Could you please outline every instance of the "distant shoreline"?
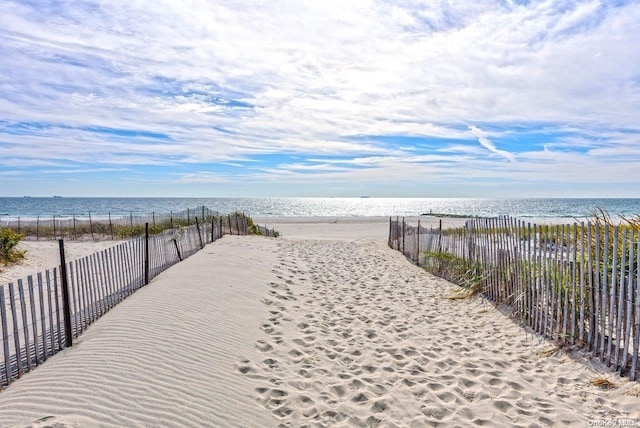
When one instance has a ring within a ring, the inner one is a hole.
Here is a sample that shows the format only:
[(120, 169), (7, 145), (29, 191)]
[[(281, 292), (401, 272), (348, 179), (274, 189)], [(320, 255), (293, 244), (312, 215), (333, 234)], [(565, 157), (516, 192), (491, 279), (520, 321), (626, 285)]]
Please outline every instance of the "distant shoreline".
[(10, 218), (65, 217), (97, 217), (137, 215), (147, 215), (180, 211), (188, 208), (195, 209), (204, 206), (223, 214), (241, 211), (253, 217), (307, 217), (330, 216), (348, 217), (409, 216), (436, 215), (443, 218), (468, 217), (491, 217), (508, 216), (521, 219), (556, 218), (574, 219), (590, 217), (596, 210), (603, 209), (613, 216), (632, 216), (640, 213), (640, 198), (513, 198), (509, 199), (453, 198), (364, 198), (360, 197), (346, 198), (132, 198), (65, 197), (60, 198), (48, 197), (0, 197), (0, 218)]

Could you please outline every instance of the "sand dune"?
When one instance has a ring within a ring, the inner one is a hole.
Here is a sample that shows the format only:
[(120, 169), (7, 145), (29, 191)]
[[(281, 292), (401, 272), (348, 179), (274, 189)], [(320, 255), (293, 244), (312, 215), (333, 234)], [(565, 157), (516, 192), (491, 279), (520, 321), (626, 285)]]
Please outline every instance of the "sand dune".
[[(64, 351), (0, 393), (0, 426), (209, 426), (222, 427), (269, 426), (523, 426), (594, 426), (598, 423), (640, 422), (640, 384), (615, 376), (579, 354), (556, 353), (546, 356), (553, 345), (528, 333), (483, 299), (448, 300), (457, 287), (410, 264), (402, 255), (386, 247), (386, 220), (360, 222), (351, 219), (351, 227), (346, 223), (287, 221), (268, 225), (284, 232), (281, 239), (227, 236), (165, 272), (95, 323), (72, 348)], [(605, 376), (618, 384), (616, 389), (604, 390), (589, 383), (596, 376)]]

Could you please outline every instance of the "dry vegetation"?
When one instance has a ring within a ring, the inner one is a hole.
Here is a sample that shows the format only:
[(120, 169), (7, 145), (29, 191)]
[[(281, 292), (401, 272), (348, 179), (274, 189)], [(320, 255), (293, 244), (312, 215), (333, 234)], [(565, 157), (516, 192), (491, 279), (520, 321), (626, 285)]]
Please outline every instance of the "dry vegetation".
[(8, 228), (2, 228), (0, 231), (0, 263), (5, 266), (9, 264), (14, 263), (24, 258), (25, 252), (18, 249), (17, 247), (24, 236)]

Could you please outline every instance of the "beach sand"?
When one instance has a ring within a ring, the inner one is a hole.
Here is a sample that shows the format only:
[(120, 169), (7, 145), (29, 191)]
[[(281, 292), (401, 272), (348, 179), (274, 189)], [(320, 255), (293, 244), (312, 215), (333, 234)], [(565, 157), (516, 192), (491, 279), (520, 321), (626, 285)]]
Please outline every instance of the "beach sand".
[[(18, 263), (10, 266), (4, 266), (0, 264), (0, 284), (4, 285), (17, 279), (59, 266), (60, 260), (59, 241), (43, 241), (24, 240), (19, 244), (18, 249), (26, 251), (25, 258)], [(65, 256), (66, 260), (74, 260), (115, 245), (123, 241), (77, 241), (65, 240)]]
[[(92, 325), (74, 344), (0, 393), (0, 427), (89, 426), (196, 426), (229, 427), (326, 426), (525, 426), (627, 426), (640, 424), (640, 384), (618, 377), (584, 355), (556, 350), (553, 344), (530, 333), (484, 299), (449, 300), (457, 287), (410, 264), (401, 254), (386, 247), (388, 218), (282, 218), (257, 221), (282, 232), (282, 238), (227, 236), (168, 270)], [(598, 376), (616, 382), (617, 388), (604, 390), (589, 383)]]

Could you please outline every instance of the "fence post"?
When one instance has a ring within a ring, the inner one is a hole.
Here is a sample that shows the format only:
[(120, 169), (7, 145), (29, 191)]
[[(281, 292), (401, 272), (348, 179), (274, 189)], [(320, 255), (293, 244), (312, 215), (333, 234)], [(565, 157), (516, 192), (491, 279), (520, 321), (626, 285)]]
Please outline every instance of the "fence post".
[(90, 231), (92, 238), (92, 240), (95, 240), (94, 235), (92, 223), (92, 220), (90, 210), (88, 213), (89, 215)]
[(20, 235), (21, 229), (20, 216), (19, 218), (18, 216), (18, 232)]
[(402, 230), (403, 237), (402, 244), (402, 254), (405, 255), (406, 255), (405, 250), (405, 238), (406, 228), (405, 217), (403, 217)]
[(145, 243), (144, 266), (144, 280), (145, 285), (149, 285), (149, 267), (150, 263), (149, 258), (149, 222), (145, 223)]
[[(2, 328), (3, 347), (4, 353), (3, 352), (5, 371), (7, 381), (7, 385), (10, 385), (12, 381), (11, 370), (10, 357), (8, 339), (9, 336), (8, 329), (7, 317), (5, 303), (4, 286), (0, 286), (0, 324)], [(0, 391), (3, 385), (0, 382)]]
[(212, 215), (211, 220), (211, 242), (214, 242), (214, 232), (215, 226), (214, 228), (215, 220), (215, 219)]
[(187, 208), (187, 226), (191, 225), (190, 224), (190, 210), (191, 209)]
[(65, 342), (65, 347), (72, 347), (72, 337), (71, 314), (69, 292), (69, 288), (65, 255), (64, 246), (64, 239), (59, 239), (60, 265), (60, 270), (62, 285), (63, 308), (64, 316)]
[(37, 216), (36, 231), (37, 240), (39, 240), (39, 216)]
[(244, 233), (245, 235), (249, 235), (249, 228), (248, 224), (249, 217), (247, 217), (243, 212), (243, 223)]
[(182, 256), (180, 252), (178, 244), (176, 239), (175, 238), (173, 239), (174, 245), (180, 262), (181, 260), (182, 262)]
[(420, 266), (420, 218), (418, 221), (417, 236), (416, 234), (417, 241), (417, 245), (416, 264), (418, 266)]
[(111, 234), (112, 240), (114, 240), (113, 228), (112, 221), (110, 213), (108, 213), (109, 223), (110, 232)]
[(55, 239), (57, 235), (56, 232), (56, 228), (55, 215), (53, 215), (53, 238)]
[(200, 243), (201, 249), (205, 247), (204, 246), (200, 229), (199, 221), (198, 220), (196, 215), (195, 220), (196, 226)]

